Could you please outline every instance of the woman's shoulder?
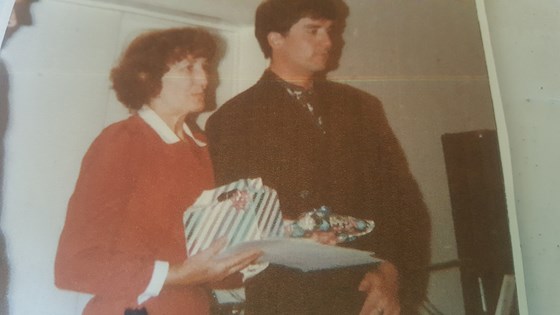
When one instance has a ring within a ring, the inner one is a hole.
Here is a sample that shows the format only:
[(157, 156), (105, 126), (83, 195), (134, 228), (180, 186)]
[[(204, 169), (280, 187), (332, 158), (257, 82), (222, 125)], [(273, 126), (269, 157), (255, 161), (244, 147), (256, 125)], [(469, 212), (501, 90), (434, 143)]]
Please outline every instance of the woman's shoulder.
[(112, 150), (125, 150), (135, 144), (139, 144), (146, 141), (146, 138), (149, 134), (149, 128), (138, 115), (131, 115), (131, 116), (123, 120), (111, 124), (104, 128), (96, 138), (92, 144), (92, 149), (99, 148), (108, 148)]
[(148, 131), (149, 127), (137, 114), (133, 114), (125, 119), (110, 124), (101, 131), (100, 136), (109, 136), (113, 137), (117, 136), (124, 137), (129, 137), (140, 136)]

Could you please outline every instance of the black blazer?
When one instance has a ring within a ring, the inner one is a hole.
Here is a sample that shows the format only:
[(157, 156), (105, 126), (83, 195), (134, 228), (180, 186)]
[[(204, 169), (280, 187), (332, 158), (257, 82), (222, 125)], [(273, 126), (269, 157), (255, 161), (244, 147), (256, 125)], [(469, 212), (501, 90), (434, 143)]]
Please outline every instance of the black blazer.
[(388, 123), (381, 103), (375, 97), (349, 86), (324, 80), (314, 81), (315, 110), (322, 117), (325, 134), (316, 126), (307, 111), (290, 96), (274, 74), (266, 71), (255, 85), (230, 100), (209, 118), (206, 128), (217, 184), (224, 184), (242, 178), (261, 177), (265, 185), (275, 188), (279, 195), (281, 209), (285, 217), (294, 218), (300, 213), (324, 205), (330, 206), (334, 212), (374, 220), (376, 225), (373, 234), (350, 243), (352, 247), (376, 252), (378, 256), (395, 264), (401, 275), (401, 301), (412, 306), (418, 304), (424, 296), (427, 283), (427, 268), (430, 258), (430, 222), (425, 204), (417, 184), (410, 172), (404, 153)]

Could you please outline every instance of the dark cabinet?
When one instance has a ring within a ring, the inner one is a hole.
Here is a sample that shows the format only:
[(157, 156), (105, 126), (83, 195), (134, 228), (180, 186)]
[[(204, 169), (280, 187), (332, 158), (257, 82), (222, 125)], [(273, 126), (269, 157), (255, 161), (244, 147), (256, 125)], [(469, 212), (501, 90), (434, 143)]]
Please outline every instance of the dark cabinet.
[(494, 314), (504, 275), (514, 273), (508, 221), (500, 156), (496, 130), (479, 130), (442, 135), (442, 141), (449, 187), (458, 252), (465, 307), (465, 313), (470, 315), (483, 314)]

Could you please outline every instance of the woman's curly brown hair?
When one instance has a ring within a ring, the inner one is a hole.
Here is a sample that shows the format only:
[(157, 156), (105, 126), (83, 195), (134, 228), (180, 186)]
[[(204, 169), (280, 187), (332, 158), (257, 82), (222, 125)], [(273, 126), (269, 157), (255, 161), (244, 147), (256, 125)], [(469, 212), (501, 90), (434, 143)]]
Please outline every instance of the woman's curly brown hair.
[(169, 70), (169, 66), (190, 56), (196, 58), (203, 57), (210, 60), (214, 57), (216, 50), (216, 38), (203, 28), (191, 28), (187, 27), (153, 31), (142, 34), (132, 41), (122, 56), (117, 66), (112, 69), (110, 77), (118, 99), (123, 104), (130, 109), (139, 109), (160, 93), (162, 87), (161, 80), (162, 76)]

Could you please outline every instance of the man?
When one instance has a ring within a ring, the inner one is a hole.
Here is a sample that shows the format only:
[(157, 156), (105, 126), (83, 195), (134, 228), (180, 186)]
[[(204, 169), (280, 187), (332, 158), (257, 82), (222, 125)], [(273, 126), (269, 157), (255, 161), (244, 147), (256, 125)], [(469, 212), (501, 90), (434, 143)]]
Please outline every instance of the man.
[[(261, 177), (265, 184), (278, 191), (282, 211), (286, 218), (295, 219), (301, 213), (326, 205), (335, 213), (375, 220), (376, 226), (373, 233), (347, 244), (355, 248), (372, 251), (387, 261), (366, 272), (360, 268), (346, 269), (308, 274), (277, 268), (270, 268), (250, 281), (247, 286), (247, 314), (415, 314), (425, 294), (430, 253), (429, 246), (430, 223), (420, 191), (409, 170), (404, 154), (387, 121), (381, 104), (377, 99), (356, 89), (323, 79), (334, 48), (332, 34), (337, 16), (337, 6), (329, 0), (266, 0), (256, 10), (255, 33), (265, 57), (270, 58), (270, 66), (256, 84), (223, 105), (208, 121), (207, 130), (217, 183), (222, 184), (241, 178)], [(323, 241), (329, 242), (331, 237), (322, 235)]]

